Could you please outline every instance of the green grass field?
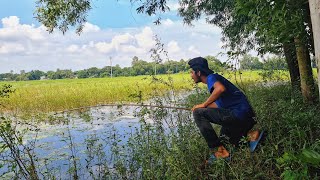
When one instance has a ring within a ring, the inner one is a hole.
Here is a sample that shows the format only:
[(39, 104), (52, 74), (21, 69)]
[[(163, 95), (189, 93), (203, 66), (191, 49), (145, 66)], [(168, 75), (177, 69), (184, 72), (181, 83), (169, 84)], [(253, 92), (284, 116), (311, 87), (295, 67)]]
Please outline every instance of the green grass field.
[[(8, 98), (4, 98), (0, 99), (1, 107), (1, 111), (6, 112), (13, 112), (17, 114), (26, 113), (48, 112), (59, 111), (86, 106), (92, 106), (100, 103), (133, 102), (139, 99), (135, 98), (131, 95), (139, 95), (140, 90), (141, 92), (142, 100), (146, 100), (153, 92), (155, 88), (166, 91), (171, 88), (163, 83), (151, 83), (152, 76), (137, 76), (135, 77), (96, 78), (84, 79), (73, 79), (51, 80), (26, 81), (14, 82), (0, 82), (0, 85), (5, 84), (11, 84), (16, 91)], [(228, 73), (223, 73), (224, 76), (240, 86), (262, 81), (261, 71), (243, 71), (242, 74), (230, 72)], [(173, 87), (171, 87), (174, 91), (187, 90), (191, 90), (193, 87), (189, 72), (180, 74), (166, 75), (157, 75), (156, 77), (162, 79), (167, 82), (172, 78)], [(288, 72), (280, 72), (282, 79), (288, 79)]]
[[(130, 94), (138, 94), (141, 90), (144, 101), (152, 91), (151, 76), (138, 76), (136, 77), (127, 77), (105, 78), (78, 79), (47, 80), (12, 82), (1, 82), (0, 85), (5, 83), (13, 85), (13, 89), (17, 90), (10, 97), (1, 99), (1, 104), (3, 104), (2, 111), (8, 111), (20, 113), (35, 112), (47, 112), (65, 110), (85, 106), (95, 105), (101, 103), (105, 103), (129, 101), (131, 102), (136, 100), (138, 98), (130, 97)], [(173, 75), (174, 85), (175, 90), (181, 89), (190, 86), (190, 80), (186, 74)], [(158, 85), (157, 88), (164, 89), (168, 88), (164, 85)]]

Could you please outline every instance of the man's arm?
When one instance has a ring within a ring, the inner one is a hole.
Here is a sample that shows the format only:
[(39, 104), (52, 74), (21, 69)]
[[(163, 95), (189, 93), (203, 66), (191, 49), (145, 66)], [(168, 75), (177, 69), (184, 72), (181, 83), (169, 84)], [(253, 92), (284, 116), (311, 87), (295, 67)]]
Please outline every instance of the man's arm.
[(208, 105), (207, 108), (218, 108), (217, 104), (214, 102), (213, 103)]
[(196, 105), (192, 108), (192, 112), (193, 111), (198, 108), (204, 108), (209, 106), (209, 105), (213, 107), (215, 106), (210, 104), (214, 103), (216, 105), (214, 102), (217, 100), (226, 89), (224, 85), (220, 82), (218, 81), (216, 82), (215, 82), (213, 86), (214, 90), (213, 91), (209, 97), (204, 103)]

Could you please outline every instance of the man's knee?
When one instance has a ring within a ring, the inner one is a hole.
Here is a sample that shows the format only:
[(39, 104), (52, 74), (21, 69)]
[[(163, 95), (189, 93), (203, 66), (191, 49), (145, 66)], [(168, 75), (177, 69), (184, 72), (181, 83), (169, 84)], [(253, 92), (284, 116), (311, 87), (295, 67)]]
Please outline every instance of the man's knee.
[(193, 116), (196, 121), (202, 119), (200, 118), (204, 115), (203, 114), (205, 108), (198, 108), (193, 111)]

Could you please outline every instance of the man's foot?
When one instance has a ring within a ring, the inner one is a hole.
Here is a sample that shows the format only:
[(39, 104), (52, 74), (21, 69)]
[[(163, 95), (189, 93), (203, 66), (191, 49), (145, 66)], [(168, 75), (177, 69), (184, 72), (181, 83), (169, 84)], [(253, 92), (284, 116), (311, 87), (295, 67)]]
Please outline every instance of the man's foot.
[(257, 130), (252, 131), (248, 132), (247, 136), (249, 137), (249, 141), (255, 141), (259, 138), (260, 132)]
[(229, 157), (230, 153), (226, 150), (224, 146), (219, 146), (218, 149), (214, 154), (216, 157), (217, 158), (225, 158)]
[(230, 158), (230, 153), (226, 150), (224, 146), (219, 146), (217, 150), (218, 151), (213, 152), (210, 156), (208, 160), (206, 161), (206, 165), (211, 164), (218, 159), (224, 159), (229, 160)]
[(256, 148), (264, 133), (264, 131), (259, 132), (258, 130), (254, 130), (256, 131), (252, 131), (248, 133), (249, 140), (249, 144), (250, 152), (254, 152), (254, 151)]

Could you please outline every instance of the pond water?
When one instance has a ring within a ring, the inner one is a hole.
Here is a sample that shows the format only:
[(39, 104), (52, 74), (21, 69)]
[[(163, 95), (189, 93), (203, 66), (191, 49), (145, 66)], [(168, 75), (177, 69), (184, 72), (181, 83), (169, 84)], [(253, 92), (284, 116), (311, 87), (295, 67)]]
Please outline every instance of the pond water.
[[(113, 159), (111, 150), (113, 141), (117, 141), (118, 146), (127, 142), (129, 135), (134, 133), (140, 126), (139, 119), (136, 115), (140, 110), (141, 108), (128, 106), (120, 108), (108, 106), (110, 107), (101, 107), (91, 108), (83, 112), (74, 112), (66, 114), (56, 114), (54, 118), (61, 119), (60, 123), (42, 123), (36, 125), (36, 131), (29, 131), (24, 134), (23, 139), (23, 144), (28, 145), (32, 144), (34, 148), (33, 151), (36, 156), (35, 158), (42, 168), (59, 173), (55, 175), (58, 179), (72, 179), (72, 173), (69, 172), (72, 165), (70, 158), (74, 157), (78, 165), (80, 178), (88, 177), (89, 170), (82, 167), (91, 167), (94, 172), (101, 162), (98, 162), (97, 157), (90, 157), (90, 150), (95, 151), (99, 148), (105, 159), (102, 160), (110, 167), (112, 167)], [(15, 174), (11, 173), (4, 174), (3, 178), (9, 178)], [(4, 173), (9, 169), (5, 165), (0, 172)], [(26, 126), (18, 127), (18, 129), (22, 129)]]
[[(116, 107), (112, 106), (104, 106), (91, 108), (81, 112), (77, 111), (66, 113), (57, 114), (53, 116), (54, 122), (50, 121), (43, 123), (39, 123), (35, 126), (32, 125), (29, 129), (23, 136), (23, 144), (29, 147), (34, 155), (33, 159), (36, 163), (40, 179), (46, 179), (51, 176), (60, 179), (73, 179), (74, 169), (77, 169), (77, 174), (79, 179), (92, 179), (93, 176), (107, 173), (104, 171), (113, 171), (115, 159), (114, 152), (125, 153), (114, 149), (126, 145), (130, 137), (138, 131), (141, 125), (140, 118), (138, 114), (143, 107), (129, 106)], [(10, 170), (10, 165), (5, 165), (0, 170), (3, 179), (10, 179), (15, 176), (14, 172)], [(6, 164), (6, 158), (10, 157), (10, 150), (2, 154), (0, 161), (2, 164)], [(174, 119), (175, 113), (170, 110), (166, 110), (171, 112), (167, 114), (167, 119)], [(154, 123), (151, 117), (144, 117), (144, 122), (150, 124)], [(28, 125), (18, 125), (17, 128), (20, 131), (27, 128)], [(22, 152), (23, 147), (20, 146)]]

